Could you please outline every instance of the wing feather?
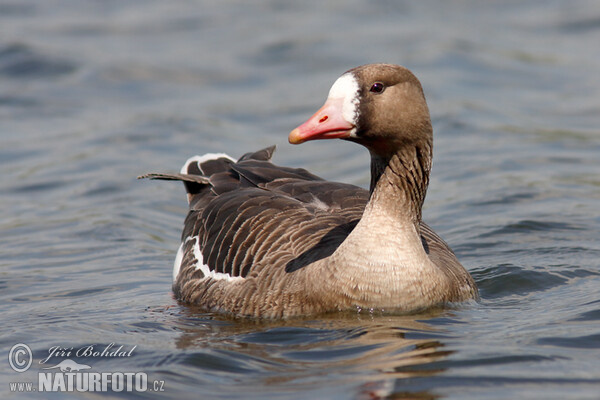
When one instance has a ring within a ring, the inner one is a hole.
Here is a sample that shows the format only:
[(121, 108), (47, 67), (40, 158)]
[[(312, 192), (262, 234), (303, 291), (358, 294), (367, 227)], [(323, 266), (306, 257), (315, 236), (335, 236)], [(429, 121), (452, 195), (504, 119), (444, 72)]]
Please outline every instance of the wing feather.
[[(325, 181), (305, 170), (276, 166), (269, 161), (275, 151), (275, 146), (252, 153), (246, 153), (236, 163), (227, 157), (188, 162), (183, 173), (142, 175), (138, 178), (184, 181), (188, 193), (190, 209), (185, 221), (182, 239), (184, 255), (181, 261), (180, 269), (188, 279), (193, 277), (202, 278), (202, 272), (196, 268), (200, 261), (211, 271), (237, 277), (245, 277), (264, 264), (273, 252), (286, 254), (290, 260), (286, 265), (286, 271), (292, 272), (320, 258), (329, 256), (352, 230), (361, 216), (369, 197), (368, 191), (353, 185)], [(421, 223), (421, 237), (425, 250), (436, 264), (462, 267), (448, 246), (426, 223)], [(193, 247), (197, 239), (203, 260), (199, 260), (194, 255)]]

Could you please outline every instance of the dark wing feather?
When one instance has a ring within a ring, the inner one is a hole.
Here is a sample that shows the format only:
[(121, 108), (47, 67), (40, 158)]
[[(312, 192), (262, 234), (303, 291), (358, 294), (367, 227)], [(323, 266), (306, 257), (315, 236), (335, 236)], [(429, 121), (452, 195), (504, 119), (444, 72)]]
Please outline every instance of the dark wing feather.
[(171, 174), (161, 173), (150, 173), (139, 176), (137, 179), (167, 180), (174, 180), (192, 183), (205, 184), (209, 184), (209, 179), (203, 176), (198, 175), (175, 173)]
[(266, 264), (269, 257), (275, 252), (288, 255), (293, 262), (287, 267), (290, 272), (318, 259), (330, 255), (335, 248), (351, 231), (360, 217), (368, 198), (368, 192), (356, 186), (327, 182), (305, 170), (276, 166), (269, 161), (275, 149), (275, 146), (252, 153), (246, 153), (236, 163), (225, 157), (186, 164), (185, 173), (173, 174), (150, 174), (143, 176), (153, 179), (180, 180), (186, 184), (190, 209), (184, 225), (182, 236), (185, 252), (180, 271), (190, 269), (184, 276), (198, 273), (195, 267), (198, 260), (191, 255), (196, 240), (202, 255), (202, 261), (211, 271), (244, 277)]
[(241, 178), (251, 185), (258, 186), (275, 180), (288, 178), (289, 179), (311, 180), (320, 181), (324, 179), (312, 174), (305, 170), (300, 168), (291, 168), (272, 165), (270, 162), (255, 160), (248, 160), (236, 163), (231, 166), (232, 169), (239, 174)]
[[(361, 216), (369, 197), (367, 190), (348, 184), (329, 182), (304, 170), (276, 166), (269, 161), (275, 150), (275, 146), (244, 155), (236, 162), (224, 158), (188, 163), (186, 174), (149, 174), (141, 176), (153, 179), (180, 180), (186, 183), (190, 210), (186, 218), (181, 240), (188, 248), (182, 261), (181, 270), (194, 269), (193, 275), (201, 272), (195, 270), (197, 259), (189, 254), (193, 252), (187, 238), (197, 238), (204, 264), (212, 271), (242, 277), (246, 276), (267, 263), (267, 259), (274, 253), (287, 254), (289, 259), (285, 264), (286, 272), (293, 272), (317, 260), (331, 255), (354, 228)], [(425, 223), (421, 223), (421, 236), (424, 248), (434, 263), (458, 268), (462, 268), (447, 244)], [(182, 275), (190, 277), (191, 272)]]

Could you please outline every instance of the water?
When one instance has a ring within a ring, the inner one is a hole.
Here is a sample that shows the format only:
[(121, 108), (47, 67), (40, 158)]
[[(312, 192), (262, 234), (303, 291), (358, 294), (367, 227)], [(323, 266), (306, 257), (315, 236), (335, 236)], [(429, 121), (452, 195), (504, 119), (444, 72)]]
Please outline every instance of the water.
[[(600, 7), (596, 1), (296, 2), (162, 2), (1, 0), (0, 5), (0, 207), (0, 295), (2, 364), (0, 388), (3, 398), (63, 398), (65, 393), (10, 393), (10, 382), (35, 382), (51, 347), (103, 349), (112, 343), (132, 351), (129, 357), (69, 357), (97, 372), (144, 372), (150, 381), (164, 381), (163, 392), (108, 392), (105, 397), (300, 399), (450, 398), (457, 399), (600, 399), (600, 103)], [(230, 320), (175, 302), (170, 291), (171, 269), (186, 209), (183, 187), (175, 183), (135, 181), (144, 172), (176, 171), (190, 154), (224, 151), (234, 156), (277, 143), (276, 163), (304, 167), (329, 179), (368, 186), (368, 158), (365, 150), (345, 142), (315, 142), (296, 147), (286, 144), (287, 133), (320, 106), (332, 82), (348, 68), (375, 61), (399, 63), (411, 68), (424, 84), (435, 128), (434, 166), (424, 217), (451, 245), (480, 286), (482, 301), (411, 316), (374, 316), (367, 311), (279, 322)], [(8, 367), (7, 354), (14, 344), (25, 343), (33, 350), (33, 367), (21, 375)], [(94, 398), (100, 394), (76, 392), (75, 397)], [(55, 357), (44, 365), (55, 365), (66, 357)]]

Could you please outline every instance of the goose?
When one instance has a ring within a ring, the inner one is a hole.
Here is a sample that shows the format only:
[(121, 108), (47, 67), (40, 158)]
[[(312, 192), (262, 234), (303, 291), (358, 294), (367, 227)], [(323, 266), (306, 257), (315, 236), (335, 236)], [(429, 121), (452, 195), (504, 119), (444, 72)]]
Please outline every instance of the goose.
[(289, 134), (289, 143), (296, 144), (319, 139), (341, 139), (357, 143), (367, 148), (371, 158), (370, 190), (347, 184), (327, 181), (305, 170), (274, 165), (270, 162), (275, 146), (246, 154), (236, 160), (225, 154), (208, 154), (189, 158), (178, 174), (145, 174), (142, 178), (184, 181), (189, 208), (173, 269), (173, 291), (179, 301), (198, 305), (210, 312), (257, 318), (285, 318), (348, 310), (368, 310), (381, 312), (414, 313), (430, 308), (478, 298), (477, 285), (450, 248), (422, 219), (422, 208), (428, 186), (432, 157), (433, 130), (425, 97), (419, 80), (405, 67), (389, 64), (369, 64), (350, 69), (335, 81), (323, 106), (315, 114)]

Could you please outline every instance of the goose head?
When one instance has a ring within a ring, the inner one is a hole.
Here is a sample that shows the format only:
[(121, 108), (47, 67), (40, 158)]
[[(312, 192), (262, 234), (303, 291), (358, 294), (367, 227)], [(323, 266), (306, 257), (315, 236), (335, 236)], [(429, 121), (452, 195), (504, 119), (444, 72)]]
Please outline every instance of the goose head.
[(358, 143), (368, 148), (372, 155), (387, 159), (406, 146), (418, 146), (423, 142), (431, 147), (432, 137), (432, 127), (429, 113), (423, 90), (419, 81), (409, 70), (401, 66), (388, 64), (369, 64), (349, 70), (337, 79), (331, 88), (325, 104), (311, 117), (289, 134), (289, 143), (298, 144), (312, 140), (338, 138)]

